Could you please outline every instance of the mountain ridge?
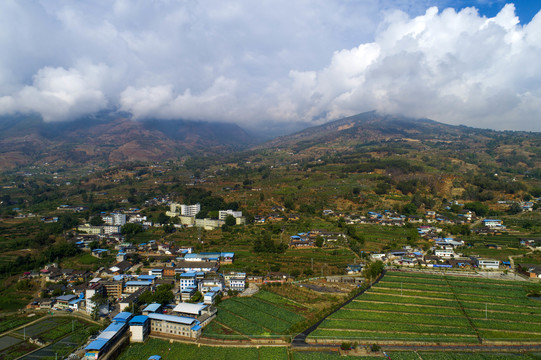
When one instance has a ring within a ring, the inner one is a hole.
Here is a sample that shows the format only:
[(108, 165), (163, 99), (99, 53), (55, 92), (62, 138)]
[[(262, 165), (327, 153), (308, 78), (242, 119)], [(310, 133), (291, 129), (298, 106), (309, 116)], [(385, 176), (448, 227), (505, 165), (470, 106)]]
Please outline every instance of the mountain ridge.
[(159, 161), (197, 154), (216, 153), (226, 153), (244, 149), (256, 143), (255, 137), (247, 132), (236, 124), (203, 122), (183, 120), (157, 120), (151, 119), (139, 121), (132, 120), (124, 114), (104, 112), (83, 117), (73, 121), (58, 123), (46, 123), (37, 115), (17, 115), (0, 118), (0, 169), (7, 169), (22, 165), (30, 165), (36, 163), (45, 163), (64, 165), (73, 165), (91, 163), (115, 163), (125, 161)]

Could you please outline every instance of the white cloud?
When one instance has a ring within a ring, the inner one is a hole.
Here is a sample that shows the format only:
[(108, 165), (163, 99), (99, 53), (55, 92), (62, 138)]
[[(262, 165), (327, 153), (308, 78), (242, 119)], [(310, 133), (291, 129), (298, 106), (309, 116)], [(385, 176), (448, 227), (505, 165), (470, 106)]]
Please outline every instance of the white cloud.
[(8, 113), (16, 111), (41, 113), (45, 121), (55, 121), (68, 120), (73, 117), (98, 111), (107, 106), (107, 100), (100, 89), (108, 69), (102, 65), (82, 64), (80, 69), (72, 68), (68, 69), (44, 67), (34, 76), (32, 85), (25, 86), (14, 95), (0, 97), (0, 111)]
[(426, 6), (441, 0), (373, 0), (361, 1), (319, 0), (207, 1), (107, 0), (68, 2), (6, 0), (0, 6), (0, 113), (40, 112), (47, 121), (67, 120), (85, 113), (114, 106), (132, 112), (136, 118), (151, 117), (233, 121), (245, 126), (289, 126), (293, 123), (319, 123), (371, 109), (415, 116), (429, 117), (440, 121), (495, 128), (541, 130), (541, 65), (535, 61), (541, 54), (541, 14), (524, 26), (519, 24), (512, 5), (507, 5), (493, 18), (482, 17), (475, 8), (437, 10)]
[[(449, 9), (440, 12), (435, 8), (429, 8), (424, 15), (412, 18), (399, 11), (389, 13), (373, 42), (364, 44), (351, 51), (343, 51), (335, 53), (329, 66), (315, 73), (311, 71), (307, 72), (313, 85), (302, 90), (304, 94), (317, 92), (320, 96), (314, 101), (306, 103), (304, 108), (296, 108), (301, 120), (312, 120), (315, 114), (327, 114), (320, 122), (372, 109), (376, 109), (383, 112), (430, 118), (449, 123), (501, 129), (525, 129), (541, 131), (541, 106), (541, 64), (533, 59), (541, 57), (541, 43), (538, 35), (541, 30), (541, 15), (536, 16), (531, 22), (523, 27), (518, 24), (513, 5), (506, 5), (495, 18), (488, 19), (480, 16), (474, 8), (466, 8), (459, 12)], [(296, 78), (277, 91), (282, 93), (281, 98), (295, 98)], [(290, 107), (289, 101), (282, 101), (275, 108)], [(294, 77), (303, 78), (301, 72)]]

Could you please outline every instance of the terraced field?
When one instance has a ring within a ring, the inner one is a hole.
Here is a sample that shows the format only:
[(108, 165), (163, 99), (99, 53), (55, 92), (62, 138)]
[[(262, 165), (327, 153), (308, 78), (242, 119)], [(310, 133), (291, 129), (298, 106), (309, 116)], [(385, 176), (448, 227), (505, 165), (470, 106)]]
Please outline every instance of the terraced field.
[(203, 335), (208, 337), (229, 338), (242, 338), (266, 336), (277, 336), (287, 334), (289, 329), (295, 324), (304, 321), (305, 317), (298, 314), (299, 305), (281, 296), (266, 291), (262, 291), (252, 297), (248, 298), (234, 298), (228, 299), (219, 304), (217, 318), (208, 326), (204, 330)]
[(452, 343), (487, 343), (499, 341), (510, 342), (541, 342), (541, 302), (528, 298), (526, 288), (529, 283), (426, 274), (388, 272), (379, 283), (325, 320), (316, 330), (309, 335), (308, 341), (317, 341), (321, 339), (331, 339), (349, 341), (375, 340), (379, 341), (404, 342)]

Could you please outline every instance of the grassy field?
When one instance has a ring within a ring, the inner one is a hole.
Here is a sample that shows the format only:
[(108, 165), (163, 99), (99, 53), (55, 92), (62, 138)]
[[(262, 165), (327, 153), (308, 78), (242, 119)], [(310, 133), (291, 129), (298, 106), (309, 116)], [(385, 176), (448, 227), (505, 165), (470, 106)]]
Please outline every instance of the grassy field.
[(147, 359), (150, 355), (159, 355), (168, 360), (198, 360), (203, 359), (230, 360), (228, 359), (243, 360), (264, 359), (271, 360), (288, 359), (286, 347), (276, 347), (268, 348), (262, 347), (258, 349), (254, 347), (247, 348), (235, 347), (209, 347), (178, 343), (177, 342), (171, 343), (167, 341), (155, 339), (149, 339), (145, 344), (133, 344), (118, 357), (118, 360)]
[[(251, 347), (247, 348), (237, 347), (213, 347), (192, 345), (155, 339), (149, 339), (145, 344), (138, 343), (130, 345), (117, 359), (121, 360), (146, 359), (152, 355), (159, 355), (168, 360), (197, 360), (204, 359), (227, 360), (231, 359), (240, 360), (252, 360), (256, 359), (263, 360), (336, 360), (340, 359), (359, 360), (367, 360), (381, 358), (386, 358), (381, 353), (370, 356), (341, 356), (337, 351), (323, 351), (319, 352), (309, 351), (294, 351), (284, 347)], [(391, 352), (387, 354), (394, 360), (416, 360), (420, 359), (431, 360), (500, 360), (507, 359), (524, 360), (539, 359), (538, 354), (514, 354), (508, 353), (504, 354), (490, 353), (420, 352)]]
[(364, 294), (325, 320), (308, 338), (315, 340), (321, 338), (341, 339), (355, 341), (366, 340), (449, 343), (485, 343), (493, 341), (541, 341), (541, 302), (527, 297), (529, 283), (508, 281), (409, 273), (387, 273), (380, 282)]
[(261, 291), (256, 296), (248, 298), (231, 298), (221, 302), (218, 306), (218, 315), (211, 325), (205, 328), (203, 336), (215, 338), (236, 338), (259, 337), (276, 336), (287, 334), (292, 326), (305, 320), (305, 317), (299, 314), (299, 310), (306, 310), (302, 307), (281, 296), (265, 291)]

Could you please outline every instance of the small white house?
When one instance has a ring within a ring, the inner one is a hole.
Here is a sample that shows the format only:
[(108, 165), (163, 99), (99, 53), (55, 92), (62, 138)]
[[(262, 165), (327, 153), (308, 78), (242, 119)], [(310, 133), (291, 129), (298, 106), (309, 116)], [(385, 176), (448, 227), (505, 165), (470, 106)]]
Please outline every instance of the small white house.
[(487, 259), (477, 259), (477, 266), (482, 269), (497, 270), (499, 269), (500, 262), (499, 260)]

